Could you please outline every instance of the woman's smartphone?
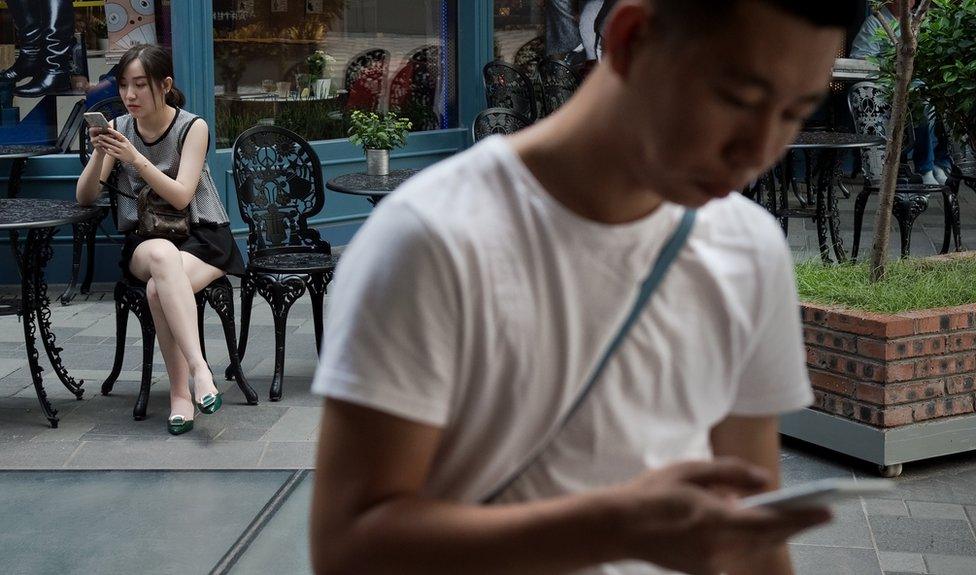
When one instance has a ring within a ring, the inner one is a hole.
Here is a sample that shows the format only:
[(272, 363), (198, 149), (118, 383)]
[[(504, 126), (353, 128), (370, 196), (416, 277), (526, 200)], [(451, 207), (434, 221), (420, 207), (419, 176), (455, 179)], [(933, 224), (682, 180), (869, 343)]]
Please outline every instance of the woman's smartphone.
[(110, 128), (109, 122), (101, 112), (86, 112), (84, 115), (85, 120), (90, 127), (100, 128), (106, 130)]

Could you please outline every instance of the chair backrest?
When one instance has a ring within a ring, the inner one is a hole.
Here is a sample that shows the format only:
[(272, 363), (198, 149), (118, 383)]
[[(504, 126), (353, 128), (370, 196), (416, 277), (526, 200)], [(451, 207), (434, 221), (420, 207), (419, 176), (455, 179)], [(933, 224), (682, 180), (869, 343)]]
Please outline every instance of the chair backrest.
[(440, 128), (440, 118), (435, 108), (438, 83), (440, 78), (438, 61), (424, 58), (408, 59), (394, 76), (390, 85), (389, 98), (389, 110), (409, 119), (412, 123), (415, 131), (434, 130)]
[(318, 213), (324, 208), (324, 186), (320, 161), (310, 145), (298, 134), (278, 126), (256, 126), (245, 131), (236, 140), (233, 149), (233, 173), (241, 217), (249, 227), (248, 250), (250, 256), (276, 251), (329, 251), (328, 243), (321, 239), (318, 231), (308, 227), (307, 220)]
[(514, 66), (531, 78), (534, 74), (541, 61), (545, 59), (545, 38), (541, 36), (537, 36), (525, 43), (517, 49), (513, 57), (513, 62)]
[(428, 63), (436, 66), (439, 62), (441, 53), (440, 46), (435, 44), (429, 44), (413, 49), (404, 56), (401, 66), (405, 65), (409, 62), (417, 62)]
[(81, 99), (74, 104), (64, 125), (59, 133), (56, 143), (56, 146), (60, 153), (67, 153), (73, 140), (79, 129), (79, 126), (83, 124), (83, 115), (85, 111), (85, 101)]
[[(887, 137), (886, 133), (891, 114), (891, 106), (881, 85), (873, 82), (859, 82), (851, 87), (848, 94), (848, 102), (856, 134)], [(885, 158), (885, 149), (878, 147), (871, 147), (861, 149), (863, 175), (869, 182), (877, 182), (881, 180), (883, 166)]]
[(526, 127), (530, 124), (526, 119), (510, 109), (504, 108), (489, 108), (479, 113), (472, 124), (472, 139), (477, 142), (493, 134), (511, 134)]
[(521, 72), (511, 65), (498, 61), (487, 63), (483, 70), (483, 75), (487, 104), (489, 108), (507, 108), (526, 118), (529, 122), (534, 122), (538, 117), (532, 82)]
[[(126, 114), (127, 111), (121, 98), (116, 96), (101, 100), (88, 108), (87, 112), (101, 112), (110, 122), (116, 118)], [(93, 148), (89, 136), (87, 123), (81, 122), (78, 128), (79, 150), (79, 158), (83, 166), (86, 165), (93, 151)]]
[(347, 108), (368, 111), (378, 111), (382, 97), (389, 68), (390, 52), (384, 49), (377, 48), (364, 51), (349, 60), (344, 73), (344, 88), (348, 93)]
[(544, 114), (549, 115), (572, 97), (580, 83), (579, 77), (571, 68), (560, 62), (547, 58), (540, 63), (538, 69), (542, 88)]

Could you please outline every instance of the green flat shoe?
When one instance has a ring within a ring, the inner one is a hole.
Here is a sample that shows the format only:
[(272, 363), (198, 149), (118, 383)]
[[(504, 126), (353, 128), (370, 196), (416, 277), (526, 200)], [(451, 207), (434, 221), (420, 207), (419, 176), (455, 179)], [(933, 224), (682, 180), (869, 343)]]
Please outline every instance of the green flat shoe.
[(192, 419), (188, 421), (183, 415), (175, 415), (170, 417), (169, 416), (167, 429), (170, 434), (175, 435), (180, 435), (193, 429), (194, 423)]
[(219, 410), (222, 405), (222, 393), (215, 394), (207, 394), (202, 397), (199, 402), (195, 402), (197, 407), (202, 413), (208, 414), (212, 414)]

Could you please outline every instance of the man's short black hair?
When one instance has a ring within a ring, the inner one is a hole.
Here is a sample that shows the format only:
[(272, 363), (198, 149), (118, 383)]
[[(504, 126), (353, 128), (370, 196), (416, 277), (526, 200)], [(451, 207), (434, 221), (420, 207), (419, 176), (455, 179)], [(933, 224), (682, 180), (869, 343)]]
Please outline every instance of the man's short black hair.
[[(855, 32), (859, 29), (867, 14), (867, 0), (755, 0), (776, 7), (794, 16), (818, 26), (840, 28)], [(737, 5), (746, 0), (655, 0), (664, 22), (670, 21), (684, 28), (690, 25), (699, 29), (722, 24)]]

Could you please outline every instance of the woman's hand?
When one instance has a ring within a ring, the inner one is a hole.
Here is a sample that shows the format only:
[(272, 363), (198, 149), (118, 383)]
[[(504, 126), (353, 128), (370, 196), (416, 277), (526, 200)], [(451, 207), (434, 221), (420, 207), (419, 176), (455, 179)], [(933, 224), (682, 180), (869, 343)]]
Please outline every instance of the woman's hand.
[(98, 138), (99, 142), (97, 145), (101, 146), (105, 153), (119, 161), (128, 164), (134, 164), (143, 159), (142, 155), (122, 133), (110, 128), (102, 133)]

